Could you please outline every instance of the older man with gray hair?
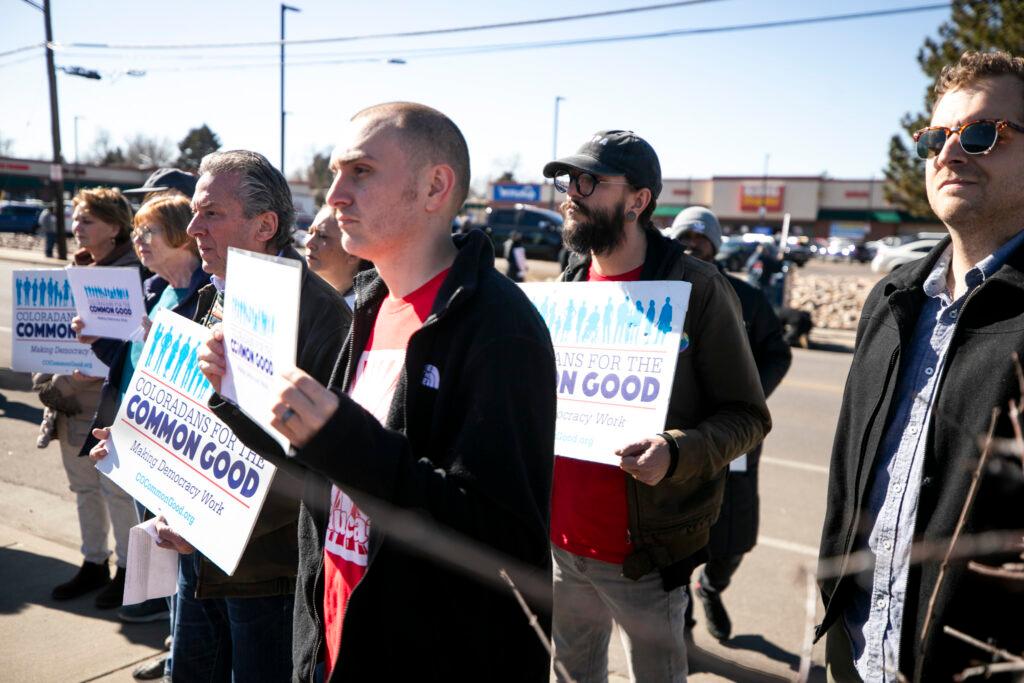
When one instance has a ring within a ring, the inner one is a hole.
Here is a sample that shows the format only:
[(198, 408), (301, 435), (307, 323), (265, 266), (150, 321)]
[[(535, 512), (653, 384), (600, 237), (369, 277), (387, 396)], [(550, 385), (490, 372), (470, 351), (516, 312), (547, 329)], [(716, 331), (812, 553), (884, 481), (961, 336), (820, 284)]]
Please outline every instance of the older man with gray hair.
[[(301, 484), (279, 468), (244, 553), (233, 575), (226, 575), (165, 524), (158, 526), (163, 545), (181, 553), (173, 652), (173, 679), (192, 681), (291, 680), (292, 617), (297, 560), (297, 523)], [(192, 203), (193, 217), (187, 231), (197, 242), (204, 270), (211, 274), (212, 284), (200, 291), (195, 320), (210, 327), (220, 321), (229, 247), (295, 259), (303, 263), (296, 365), (326, 385), (350, 323), (351, 315), (337, 291), (308, 269), (290, 242), (295, 213), (286, 178), (261, 155), (247, 150), (211, 153), (204, 158)]]

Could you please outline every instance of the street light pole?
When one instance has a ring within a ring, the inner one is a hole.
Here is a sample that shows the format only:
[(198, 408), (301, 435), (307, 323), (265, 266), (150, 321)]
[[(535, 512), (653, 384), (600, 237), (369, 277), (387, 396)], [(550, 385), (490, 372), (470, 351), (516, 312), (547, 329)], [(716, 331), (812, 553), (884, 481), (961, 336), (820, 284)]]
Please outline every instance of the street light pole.
[(285, 106), (285, 16), (287, 11), (301, 12), (301, 9), (281, 3), (280, 8), (280, 61), (280, 169), (283, 175), (285, 172), (285, 119), (286, 117)]
[(762, 224), (767, 225), (766, 214), (767, 216), (767, 187), (768, 167), (770, 158), (770, 154), (765, 154), (762, 184), (762, 194), (759, 213)]
[(80, 161), (79, 156), (79, 147), (78, 124), (79, 120), (84, 117), (77, 115), (74, 118), (74, 144), (75, 164), (79, 165)]
[[(563, 101), (567, 98), (560, 96), (555, 97), (553, 133), (553, 143), (551, 160), (558, 159), (559, 106), (561, 101)], [(549, 205), (549, 209), (554, 211), (555, 197), (555, 191), (553, 185), (550, 192)]]

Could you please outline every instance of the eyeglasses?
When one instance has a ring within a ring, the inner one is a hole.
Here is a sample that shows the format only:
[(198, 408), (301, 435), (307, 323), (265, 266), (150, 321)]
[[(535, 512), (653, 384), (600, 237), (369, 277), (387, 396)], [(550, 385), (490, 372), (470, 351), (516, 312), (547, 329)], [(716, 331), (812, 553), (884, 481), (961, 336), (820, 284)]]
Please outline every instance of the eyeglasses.
[(142, 228), (136, 229), (131, 232), (131, 236), (132, 240), (137, 240), (145, 244), (151, 244), (154, 235), (162, 234), (163, 230), (160, 226), (143, 226)]
[(582, 172), (574, 176), (567, 173), (556, 175), (553, 179), (553, 183), (556, 190), (563, 193), (567, 193), (571, 185), (575, 184), (576, 191), (583, 197), (589, 197), (596, 189), (598, 184), (619, 185), (631, 185), (627, 180), (617, 181), (601, 179), (590, 173), (586, 172)]
[(958, 135), (958, 142), (966, 155), (987, 155), (996, 145), (1003, 130), (1008, 127), (1019, 132), (1024, 132), (1024, 127), (1006, 120), (995, 120), (983, 119), (968, 122), (956, 128), (937, 126), (921, 129), (913, 134), (917, 156), (922, 159), (928, 159), (940, 154), (950, 136), (955, 133)]

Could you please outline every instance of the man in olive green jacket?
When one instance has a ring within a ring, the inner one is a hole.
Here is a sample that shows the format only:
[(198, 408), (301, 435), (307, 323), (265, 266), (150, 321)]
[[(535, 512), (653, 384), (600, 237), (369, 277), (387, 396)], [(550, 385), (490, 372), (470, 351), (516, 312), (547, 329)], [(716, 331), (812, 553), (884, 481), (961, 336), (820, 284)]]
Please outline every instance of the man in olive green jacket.
[(614, 451), (622, 459), (619, 468), (557, 457), (552, 496), (551, 534), (554, 560), (554, 653), (576, 681), (607, 680), (607, 643), (613, 619), (622, 631), (633, 680), (685, 682), (687, 669), (684, 634), (685, 584), (693, 568), (705, 561), (704, 549), (721, 504), (728, 462), (760, 443), (772, 426), (734, 291), (714, 266), (685, 255), (681, 246), (658, 233), (649, 222), (661, 187), (660, 164), (652, 146), (631, 131), (599, 131), (573, 155), (547, 164), (543, 171), (568, 198), (562, 205), (565, 243), (575, 253), (561, 279), (568, 281), (686, 281), (692, 285), (664, 432), (626, 444)]

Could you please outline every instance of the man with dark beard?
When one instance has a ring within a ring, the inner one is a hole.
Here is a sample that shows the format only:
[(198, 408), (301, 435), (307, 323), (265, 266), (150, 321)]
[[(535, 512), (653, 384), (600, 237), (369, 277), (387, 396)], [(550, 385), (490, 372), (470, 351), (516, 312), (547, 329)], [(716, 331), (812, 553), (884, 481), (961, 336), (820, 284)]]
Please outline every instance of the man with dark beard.
[(683, 280), (692, 284), (664, 433), (623, 444), (613, 452), (622, 459), (619, 468), (557, 456), (553, 481), (551, 526), (554, 608), (553, 635), (556, 655), (576, 682), (607, 680), (607, 650), (613, 620), (619, 625), (633, 680), (685, 682), (687, 671), (684, 631), (685, 585), (693, 568), (705, 561), (710, 528), (720, 511), (728, 462), (758, 444), (772, 426), (734, 291), (715, 267), (685, 254), (681, 245), (656, 232), (650, 221), (662, 185), (659, 160), (651, 145), (630, 131), (599, 131), (573, 155), (546, 164), (544, 173), (567, 198), (561, 207), (565, 220), (562, 238), (574, 253), (561, 279), (565, 281)]

